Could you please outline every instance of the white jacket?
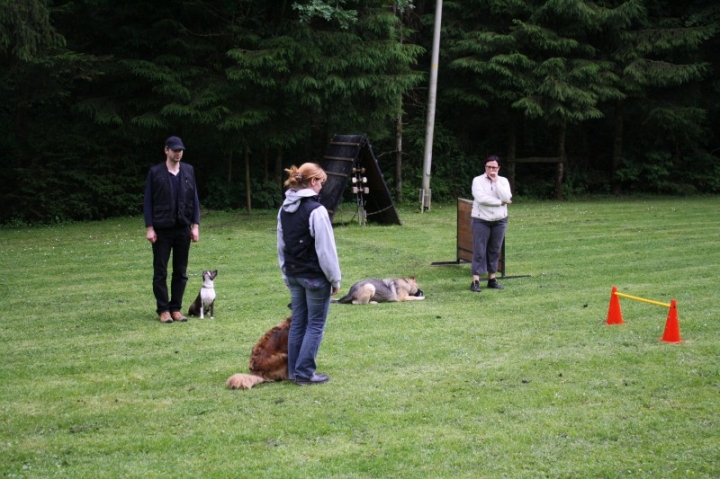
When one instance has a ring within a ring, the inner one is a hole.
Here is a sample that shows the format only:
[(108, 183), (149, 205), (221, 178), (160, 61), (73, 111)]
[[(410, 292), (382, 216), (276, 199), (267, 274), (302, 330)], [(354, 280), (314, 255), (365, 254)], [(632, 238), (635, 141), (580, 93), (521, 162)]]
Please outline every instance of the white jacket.
[(477, 218), (488, 221), (497, 221), (508, 217), (507, 204), (501, 204), (511, 201), (512, 196), (509, 183), (505, 177), (498, 176), (494, 185), (490, 180), (485, 173), (474, 178), (472, 185), (473, 204), (471, 215), (473, 218)]

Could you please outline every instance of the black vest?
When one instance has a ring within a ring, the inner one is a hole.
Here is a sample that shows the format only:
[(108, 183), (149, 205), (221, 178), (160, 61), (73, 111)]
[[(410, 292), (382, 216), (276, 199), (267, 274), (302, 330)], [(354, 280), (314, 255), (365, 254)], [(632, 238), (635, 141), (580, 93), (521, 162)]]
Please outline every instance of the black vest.
[(290, 277), (313, 278), (325, 277), (320, 265), (315, 246), (315, 239), (310, 235), (309, 226), (310, 213), (321, 206), (317, 196), (302, 198), (298, 209), (291, 214), (281, 209), (280, 218), (283, 232), (284, 248), (284, 274)]
[(161, 163), (151, 168), (152, 186), (152, 219), (154, 228), (166, 228), (178, 225), (184, 226), (192, 224), (195, 196), (196, 196), (194, 170), (191, 165), (180, 163), (180, 170), (178, 174), (179, 186), (176, 193), (171, 183), (171, 179), (165, 163)]

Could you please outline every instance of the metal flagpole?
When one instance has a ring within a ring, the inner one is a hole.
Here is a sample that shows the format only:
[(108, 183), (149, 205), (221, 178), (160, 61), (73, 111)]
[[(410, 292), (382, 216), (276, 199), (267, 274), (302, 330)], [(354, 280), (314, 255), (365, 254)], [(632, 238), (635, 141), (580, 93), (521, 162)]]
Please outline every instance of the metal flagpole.
[(442, 10), (442, 0), (437, 0), (436, 5), (433, 42), (432, 59), (429, 90), (427, 119), (426, 124), (426, 132), (423, 169), (422, 189), (420, 193), (421, 198), (421, 213), (430, 209), (431, 199), (430, 178), (431, 174), (432, 152), (434, 128), (434, 122), (437, 93), (437, 86), (441, 24)]

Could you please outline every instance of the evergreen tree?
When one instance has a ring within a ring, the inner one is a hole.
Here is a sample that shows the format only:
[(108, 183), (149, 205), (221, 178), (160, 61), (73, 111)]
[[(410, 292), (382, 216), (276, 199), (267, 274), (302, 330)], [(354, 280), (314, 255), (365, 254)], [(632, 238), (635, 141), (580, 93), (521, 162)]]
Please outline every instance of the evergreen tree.
[[(280, 199), (279, 180), (283, 163), (318, 159), (333, 132), (365, 132), (378, 138), (391, 136), (399, 109), (398, 98), (423, 77), (410, 70), (421, 49), (401, 44), (392, 4), (377, 1), (364, 4), (361, 9), (344, 8), (341, 2), (282, 2), (279, 6), (258, 0), (182, 3), (160, 0), (154, 2), (117, 4), (106, 0), (67, 2), (55, 11), (53, 24), (68, 35), (68, 50), (50, 60), (47, 55), (26, 69), (26, 83), (4, 77), (8, 98), (30, 105), (18, 92), (25, 86), (35, 98), (45, 91), (64, 103), (49, 104), (45, 97), (37, 101), (45, 106), (41, 116), (52, 123), (45, 137), (22, 150), (37, 163), (37, 168), (21, 172), (52, 193), (54, 211), (39, 205), (36, 219), (98, 217), (116, 212), (137, 211), (144, 169), (159, 159), (161, 141), (171, 133), (181, 135), (192, 148), (191, 161), (197, 165), (202, 194), (205, 179), (226, 180), (225, 198), (216, 195), (206, 204), (236, 207), (243, 202), (250, 208), (251, 188), (255, 188), (267, 207)], [(27, 12), (24, 3), (2, 5), (0, 53), (29, 55), (35, 39), (64, 39), (50, 28), (49, 12), (40, 1), (34, 4), (42, 15), (30, 19), (46, 31), (26, 35), (16, 14)], [(63, 145), (61, 174), (51, 178), (53, 186), (36, 177), (50, 166), (60, 166), (48, 144)], [(33, 186), (22, 195), (44, 206), (50, 202)], [(274, 159), (275, 187), (266, 180), (270, 151)], [(233, 164), (240, 157), (245, 164), (245, 175), (232, 176)], [(13, 106), (0, 120), (9, 125), (19, 124), (9, 116), (24, 109)], [(30, 39), (26, 49), (10, 42), (16, 38)], [(241, 183), (245, 185), (245, 202), (236, 193)], [(111, 203), (121, 197), (127, 208)], [(13, 157), (24, 165), (20, 152)], [(121, 182), (110, 172), (122, 173)], [(86, 201), (91, 209), (78, 207)], [(20, 196), (17, 190), (6, 197)], [(36, 88), (41, 81), (49, 87)]]
[(703, 77), (709, 70), (709, 64), (696, 61), (695, 54), (700, 46), (715, 33), (716, 26), (711, 24), (691, 24), (679, 17), (682, 12), (671, 7), (670, 2), (654, 2), (654, 5), (636, 0), (620, 3), (612, 0), (600, 3), (599, 9), (603, 15), (603, 27), (592, 40), (598, 46), (602, 56), (612, 63), (617, 79), (616, 86), (623, 93), (614, 103), (614, 128), (611, 166), (612, 190), (620, 193), (620, 175), (635, 177), (644, 176), (651, 183), (656, 184), (662, 176), (668, 176), (667, 163), (670, 157), (663, 153), (645, 156), (652, 161), (645, 167), (641, 166), (642, 161), (638, 158), (633, 164), (627, 163), (623, 169), (623, 137), (625, 133), (625, 115), (628, 108), (648, 127), (664, 133), (657, 138), (676, 138), (673, 142), (676, 147), (690, 138), (680, 139), (676, 135), (700, 136), (704, 113), (695, 101), (682, 100), (680, 92), (683, 85), (689, 85)]
[[(69, 99), (74, 89), (85, 85), (98, 76), (94, 57), (67, 49), (66, 38), (56, 28), (51, 20), (50, 2), (35, 0), (6, 1), (0, 1), (0, 124), (4, 133), (0, 139), (0, 148), (3, 152), (3, 166), (0, 170), (0, 180), (5, 186), (0, 197), (0, 221), (46, 221), (66, 218), (74, 209), (84, 217), (93, 217), (92, 198), (81, 198), (66, 194), (68, 188), (57, 186), (67, 183), (76, 188), (88, 179), (87, 175), (76, 175), (68, 168), (72, 155), (65, 156), (64, 146), (72, 141), (72, 122), (68, 121)], [(69, 131), (64, 135), (57, 133), (69, 125)]]
[[(454, 53), (458, 56), (451, 65), (457, 69), (464, 69), (472, 74), (472, 84), (462, 86), (462, 92), (456, 96), (481, 106), (489, 100), (499, 102), (522, 113), (525, 117), (542, 119), (548, 127), (556, 128), (558, 132), (557, 148), (559, 159), (555, 190), (557, 198), (562, 195), (563, 167), (567, 160), (565, 144), (568, 124), (576, 124), (603, 117), (599, 105), (602, 101), (622, 96), (615, 86), (616, 77), (612, 70), (612, 64), (599, 58), (597, 49), (588, 43), (590, 35), (602, 28), (603, 17), (594, 4), (581, 0), (569, 0), (542, 2), (509, 2), (510, 10), (503, 10), (507, 3), (495, 0), (480, 1), (481, 12), (487, 12), (489, 21), (476, 29), (465, 30), (454, 43)], [(515, 122), (510, 119), (509, 157), (513, 158), (515, 150)], [(512, 18), (503, 18), (508, 12)]]
[[(294, 11), (299, 12), (299, 18), (290, 15), (269, 32), (257, 31), (243, 39), (228, 53), (235, 63), (228, 71), (228, 77), (252, 90), (253, 119), (261, 119), (258, 134), (279, 150), (304, 142), (311, 151), (323, 151), (330, 137), (336, 133), (367, 133), (371, 138), (384, 139), (393, 135), (394, 120), (400, 112), (399, 98), (420, 80), (421, 76), (410, 70), (421, 50), (416, 46), (403, 44), (399, 39), (401, 27), (398, 19), (383, 2), (366, 2), (361, 9), (352, 11), (314, 1), (307, 5), (293, 4)], [(247, 110), (243, 114), (230, 116), (222, 127), (239, 131), (247, 126)]]
[[(432, 34), (434, 2), (321, 0), (266, 2), (258, 0), (115, 2), (108, 0), (0, 0), (0, 147), (4, 153), (0, 179), (7, 186), (0, 198), (0, 222), (103, 218), (140, 212), (143, 179), (148, 166), (162, 159), (161, 143), (170, 134), (180, 134), (189, 145), (188, 160), (197, 166), (202, 202), (209, 207), (272, 206), (278, 201), (283, 167), (291, 163), (320, 159), (333, 133), (369, 133), (376, 151), (395, 151), (395, 173), (399, 196), (403, 190), (402, 176), (421, 168), (425, 123), (425, 77)], [(673, 1), (667, 0), (453, 0), (445, 1), (435, 135), (434, 200), (451, 199), (466, 193), (471, 177), (477, 173), (477, 156), (505, 151), (511, 160), (521, 148), (524, 155), (568, 157), (567, 184), (556, 184), (556, 192), (589, 190), (591, 174), (599, 178), (595, 191), (606, 191), (611, 172), (615, 186), (659, 192), (720, 191), (718, 79), (720, 7), (712, 0)]]
[[(562, 193), (562, 167), (568, 159), (566, 148), (568, 131), (580, 133), (579, 124), (592, 124), (594, 129), (609, 124), (603, 121), (608, 104), (615, 104), (612, 163), (608, 170), (614, 173), (621, 163), (624, 111), (629, 102), (634, 115), (644, 112), (641, 131), (661, 142), (673, 141), (668, 152), (658, 152), (650, 162), (625, 163), (622, 173), (627, 180), (637, 182), (642, 171), (668, 176), (670, 166), (680, 162), (678, 146), (698, 146), (702, 133), (703, 112), (689, 88), (709, 69), (694, 58), (699, 46), (714, 34), (718, 22), (708, 20), (710, 7), (696, 6), (693, 16), (683, 15), (688, 6), (662, 1), (649, 3), (638, 0), (612, 0), (593, 2), (578, 0), (529, 1), (470, 0), (451, 3), (447, 32), (450, 55), (450, 68), (459, 73), (444, 91), (454, 106), (466, 104), (462, 119), (474, 118), (470, 125), (486, 125), (484, 131), (492, 132), (493, 126), (480, 118), (484, 113), (500, 119), (508, 138), (508, 159), (515, 156), (516, 123), (508, 111), (519, 111), (525, 119), (537, 118), (557, 132), (557, 151), (561, 160), (556, 177), (556, 197)], [(530, 135), (537, 136), (537, 132), (526, 131), (524, 142)], [(658, 130), (665, 131), (662, 136), (652, 132)], [(646, 128), (652, 122), (653, 130)]]

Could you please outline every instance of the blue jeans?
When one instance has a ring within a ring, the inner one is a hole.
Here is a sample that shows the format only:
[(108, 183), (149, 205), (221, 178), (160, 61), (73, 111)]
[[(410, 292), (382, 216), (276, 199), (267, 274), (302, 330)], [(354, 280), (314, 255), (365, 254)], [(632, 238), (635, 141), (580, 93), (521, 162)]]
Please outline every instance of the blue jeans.
[(290, 381), (298, 378), (307, 379), (312, 377), (316, 369), (316, 358), (324, 333), (329, 308), (331, 292), (331, 284), (324, 278), (307, 278), (287, 277), (287, 282), (291, 293), (292, 311), (293, 317), (289, 333), (288, 344), (288, 374)]

